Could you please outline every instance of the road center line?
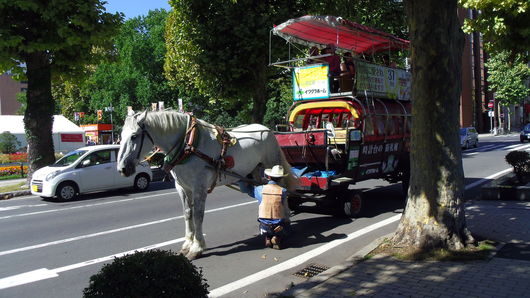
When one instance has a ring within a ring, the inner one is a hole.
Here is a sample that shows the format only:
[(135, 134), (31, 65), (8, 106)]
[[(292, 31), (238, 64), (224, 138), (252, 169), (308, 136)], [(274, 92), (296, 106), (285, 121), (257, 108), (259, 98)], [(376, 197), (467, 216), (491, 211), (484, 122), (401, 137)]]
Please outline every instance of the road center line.
[(59, 273), (83, 267), (111, 260), (118, 257), (121, 257), (128, 254), (132, 254), (138, 251), (145, 251), (162, 247), (184, 241), (184, 237), (180, 238), (155, 244), (132, 250), (99, 258), (53, 269), (42, 268), (20, 274), (7, 277), (0, 279), (0, 290), (16, 286), (34, 282), (46, 279), (58, 277)]
[(131, 198), (113, 201), (90, 204), (78, 206), (69, 207), (57, 209), (53, 209), (26, 213), (12, 215), (0, 217), (0, 220), (18, 217), (43, 214), (70, 210), (79, 209), (98, 206), (107, 205), (126, 202), (144, 199), (171, 194), (172, 193), (165, 193), (161, 194), (157, 194), (146, 196), (139, 197), (135, 198)]
[[(89, 238), (105, 235), (109, 234), (148, 226), (162, 223), (183, 218), (183, 216), (178, 216), (149, 222), (130, 226), (109, 230), (90, 234), (58, 240), (19, 248), (4, 251), (0, 251), (0, 256), (31, 250), (51, 246), (66, 243)], [(227, 206), (204, 211), (206, 213), (210, 213), (238, 207), (246, 205), (258, 203), (254, 200), (248, 202)]]
[(361, 229), (355, 232), (348, 234), (346, 238), (338, 239), (334, 240), (286, 261), (233, 282), (210, 291), (209, 297), (216, 297), (224, 295), (233, 291), (249, 285), (263, 279), (300, 265), (313, 258), (333, 248), (387, 225), (398, 221), (403, 215), (399, 214), (386, 219)]

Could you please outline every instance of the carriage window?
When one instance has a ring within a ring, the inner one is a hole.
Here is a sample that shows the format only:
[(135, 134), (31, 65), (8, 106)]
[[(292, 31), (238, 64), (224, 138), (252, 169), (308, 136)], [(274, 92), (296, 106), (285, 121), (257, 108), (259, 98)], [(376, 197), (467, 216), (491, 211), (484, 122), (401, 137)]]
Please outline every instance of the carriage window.
[(408, 134), (412, 133), (411, 132), (412, 118), (413, 117), (408, 116), (407, 115), (406, 120), (405, 133)]
[(330, 114), (326, 113), (324, 114), (322, 114), (322, 115), (319, 127), (321, 128), (325, 128), (326, 123), (329, 122), (330, 122)]
[(315, 114), (311, 115), (310, 116), (308, 125), (308, 129), (313, 129), (317, 128), (319, 115)]
[(396, 135), (400, 134), (400, 131), (401, 117), (397, 116), (392, 116), (386, 127), (386, 135)]
[(300, 113), (295, 116), (294, 122), (293, 124), (294, 128), (303, 128), (304, 119), (305, 117), (305, 113)]
[(377, 116), (375, 117), (377, 128), (377, 133), (379, 136), (383, 136), (385, 132), (386, 121), (387, 117), (385, 116)]
[(367, 135), (373, 135), (375, 134), (373, 122), (373, 117), (371, 116), (366, 116), (364, 122), (364, 134)]

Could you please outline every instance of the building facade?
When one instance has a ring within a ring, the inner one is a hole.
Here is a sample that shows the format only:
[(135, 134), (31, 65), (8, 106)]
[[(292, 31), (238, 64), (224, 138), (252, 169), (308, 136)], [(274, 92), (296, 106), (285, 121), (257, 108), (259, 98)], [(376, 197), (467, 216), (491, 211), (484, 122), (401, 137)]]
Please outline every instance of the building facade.
[(20, 108), (22, 104), (16, 100), (17, 93), (24, 92), (27, 90), (27, 82), (19, 82), (13, 79), (11, 75), (6, 73), (0, 75), (0, 115), (15, 115)]

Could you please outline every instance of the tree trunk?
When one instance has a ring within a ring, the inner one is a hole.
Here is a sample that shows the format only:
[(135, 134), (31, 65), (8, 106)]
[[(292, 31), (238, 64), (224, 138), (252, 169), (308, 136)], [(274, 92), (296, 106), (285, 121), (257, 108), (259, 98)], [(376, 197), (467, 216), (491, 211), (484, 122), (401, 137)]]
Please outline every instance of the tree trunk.
[(406, 208), (392, 241), (397, 245), (422, 250), (430, 250), (438, 248), (459, 249), (474, 241), (466, 227), (463, 202), (464, 196), (464, 179), (461, 150), (459, 146), (459, 98), (461, 90), (461, 61), (464, 37), (457, 16), (457, 1), (419, 0), (411, 0), (407, 2), (410, 26), (413, 77), (412, 96), (411, 174), (410, 186)]
[[(262, 68), (254, 73), (255, 81), (255, 86), (253, 94), (253, 103), (251, 119), (252, 123), (262, 123), (266, 112), (267, 94), (267, 80), (266, 75), (267, 71), (264, 66), (259, 68)], [(265, 63), (262, 65), (266, 65)]]
[(49, 165), (55, 161), (54, 152), (54, 147), (52, 137), (53, 113), (55, 109), (55, 105), (51, 93), (51, 68), (49, 60), (46, 53), (42, 52), (28, 53), (26, 59), (28, 85), (27, 94), (27, 105), (24, 117), (25, 130), (28, 146), (28, 158), (29, 162), (28, 181), (29, 182), (33, 173), (40, 168)]

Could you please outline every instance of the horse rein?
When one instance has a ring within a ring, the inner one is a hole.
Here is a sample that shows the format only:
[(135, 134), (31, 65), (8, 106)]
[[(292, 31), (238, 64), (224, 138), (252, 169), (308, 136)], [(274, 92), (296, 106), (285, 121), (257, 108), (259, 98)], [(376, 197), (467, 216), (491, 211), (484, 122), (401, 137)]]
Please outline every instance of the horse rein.
[(138, 161), (140, 158), (140, 157), (144, 143), (145, 136), (147, 136), (154, 146), (154, 144), (155, 144), (153, 139), (147, 130), (146, 131), (145, 125), (141, 124), (138, 124), (142, 131), (141, 136), (141, 141), (139, 150), (137, 156)]

